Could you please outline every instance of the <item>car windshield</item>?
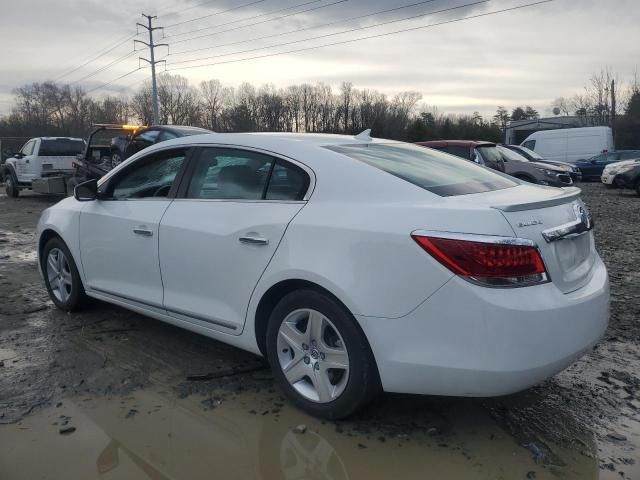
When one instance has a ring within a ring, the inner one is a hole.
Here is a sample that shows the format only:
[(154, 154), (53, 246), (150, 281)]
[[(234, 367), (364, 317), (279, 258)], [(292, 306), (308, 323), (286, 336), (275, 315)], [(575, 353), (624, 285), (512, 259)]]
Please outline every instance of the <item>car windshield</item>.
[(373, 144), (329, 146), (325, 148), (368, 164), (440, 196), (453, 196), (484, 192), (514, 187), (518, 184), (490, 170), (458, 157), (434, 150), (412, 145), (402, 144)]
[(502, 146), (495, 147), (502, 156), (504, 160), (509, 161), (516, 161), (527, 162), (529, 161), (525, 156), (521, 155), (514, 151)]
[(85, 141), (78, 139), (43, 139), (40, 146), (39, 155), (42, 156), (74, 156), (84, 151), (85, 145)]
[[(527, 154), (533, 158), (537, 160), (544, 160), (544, 157), (543, 157), (536, 152), (526, 147), (520, 146), (519, 145), (518, 149), (523, 151)], [(518, 151), (516, 150), (512, 150), (516, 152)]]

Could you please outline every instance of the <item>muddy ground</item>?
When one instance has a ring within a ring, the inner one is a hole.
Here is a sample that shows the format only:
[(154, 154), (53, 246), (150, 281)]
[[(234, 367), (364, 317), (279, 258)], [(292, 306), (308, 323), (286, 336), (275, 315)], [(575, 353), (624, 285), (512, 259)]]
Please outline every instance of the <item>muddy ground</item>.
[[(0, 479), (178, 478), (335, 479), (386, 478), (504, 478), (640, 478), (640, 222), (640, 198), (627, 191), (609, 190), (598, 184), (583, 184), (584, 198), (594, 214), (597, 246), (608, 267), (612, 286), (611, 323), (605, 338), (591, 353), (569, 369), (537, 387), (513, 396), (494, 399), (458, 399), (383, 394), (365, 411), (349, 421), (335, 423), (317, 421), (295, 410), (283, 399), (262, 359), (228, 346), (107, 304), (96, 303), (83, 313), (65, 314), (51, 306), (36, 267), (34, 229), (40, 212), (58, 199), (27, 194), (16, 200), (0, 195)], [(206, 380), (188, 380), (191, 375), (209, 374)]]

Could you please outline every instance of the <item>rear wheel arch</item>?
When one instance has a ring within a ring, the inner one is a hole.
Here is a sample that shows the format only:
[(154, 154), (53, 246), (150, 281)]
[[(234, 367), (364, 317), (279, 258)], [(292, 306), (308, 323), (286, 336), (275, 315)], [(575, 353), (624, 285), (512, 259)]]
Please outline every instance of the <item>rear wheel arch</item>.
[[(328, 296), (335, 300), (348, 312), (353, 316), (351, 309), (336, 295), (326, 288), (312, 281), (300, 279), (288, 279), (279, 282), (271, 286), (262, 296), (257, 306), (254, 318), (254, 327), (256, 342), (262, 355), (266, 357), (266, 335), (268, 322), (272, 312), (278, 303), (287, 295), (298, 290), (313, 290)], [(359, 324), (356, 319), (355, 323), (361, 331), (365, 339), (366, 337)]]

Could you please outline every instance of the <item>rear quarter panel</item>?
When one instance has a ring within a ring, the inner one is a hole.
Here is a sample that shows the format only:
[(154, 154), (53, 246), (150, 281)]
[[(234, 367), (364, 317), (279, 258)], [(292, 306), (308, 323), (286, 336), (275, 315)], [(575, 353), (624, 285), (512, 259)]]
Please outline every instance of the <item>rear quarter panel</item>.
[[(316, 168), (316, 188), (308, 203), (291, 222), (273, 258), (256, 287), (249, 310), (249, 319), (254, 313), (257, 302), (270, 287), (282, 280), (299, 279), (311, 281), (327, 289), (341, 300), (354, 315), (396, 318), (406, 315), (437, 290), (452, 277), (451, 273), (420, 248), (410, 236), (414, 230), (425, 229), (513, 236), (513, 231), (501, 214), (493, 209), (457, 204), (373, 167), (351, 160), (340, 165), (340, 175), (328, 174), (321, 167)], [(322, 166), (331, 165), (328, 159)]]

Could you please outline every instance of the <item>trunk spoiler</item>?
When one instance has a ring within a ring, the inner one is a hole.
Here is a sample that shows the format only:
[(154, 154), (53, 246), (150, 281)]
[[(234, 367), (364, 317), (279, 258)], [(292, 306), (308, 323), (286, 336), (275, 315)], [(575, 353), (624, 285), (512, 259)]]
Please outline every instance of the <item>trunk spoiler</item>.
[(576, 187), (567, 187), (557, 190), (561, 190), (554, 196), (546, 199), (527, 201), (526, 200), (513, 204), (503, 204), (493, 205), (492, 208), (506, 212), (512, 212), (539, 209), (564, 204), (574, 200), (578, 199), (581, 193), (581, 189)]

